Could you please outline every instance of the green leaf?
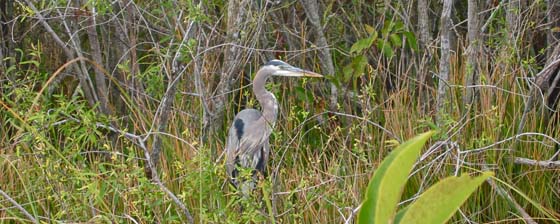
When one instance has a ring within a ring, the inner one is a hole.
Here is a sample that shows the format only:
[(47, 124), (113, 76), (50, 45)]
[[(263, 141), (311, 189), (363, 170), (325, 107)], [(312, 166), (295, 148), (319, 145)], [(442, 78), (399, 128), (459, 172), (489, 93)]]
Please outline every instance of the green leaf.
[(394, 46), (398, 48), (400, 48), (402, 45), (402, 40), (400, 36), (394, 33), (389, 36), (391, 41), (393, 45)]
[(352, 77), (354, 73), (354, 66), (353, 68), (352, 64), (351, 64), (344, 66), (342, 69), (343, 73), (343, 77), (342, 77), (344, 82), (348, 82)]
[(351, 54), (356, 52), (360, 52), (367, 48), (371, 46), (370, 43), (370, 38), (364, 38), (366, 39), (361, 39), (354, 43), (351, 48), (350, 51)]
[(356, 72), (360, 74), (364, 72), (365, 69), (367, 64), (368, 64), (367, 57), (362, 55), (360, 55), (353, 59), (352, 64)]
[(23, 61), (19, 63), (21, 65), (32, 64), (36, 66), (37, 67), (39, 67), (40, 63), (38, 61), (32, 60), (26, 60), (28, 61)]
[(388, 37), (389, 33), (391, 33), (392, 29), (394, 25), (394, 23), (390, 21), (385, 21), (384, 24), (383, 28), (381, 30), (382, 37), (384, 38)]
[(379, 39), (377, 43), (377, 47), (382, 50), (383, 55), (388, 58), (390, 58), (392, 57), (394, 53), (392, 48), (390, 42), (380, 39)]
[(414, 202), (410, 205), (399, 223), (413, 224), (416, 223), (432, 223), (436, 224), (440, 223), (444, 223), (450, 219), (453, 215), (474, 191), (488, 178), (494, 175), (492, 172), (485, 172), (481, 175), (476, 177), (472, 177), (467, 174), (462, 175), (459, 177), (453, 176), (445, 178), (434, 185), (427, 190)]
[(414, 51), (418, 51), (417, 39), (416, 38), (413, 32), (405, 32), (403, 33), (406, 38), (408, 46)]
[(373, 43), (377, 38), (377, 32), (373, 31), (370, 36), (370, 37), (358, 40), (358, 41), (353, 44), (350, 50), (350, 53), (361, 53), (363, 50), (371, 47)]
[(376, 32), (374, 27), (371, 26), (367, 24), (364, 24), (364, 28), (366, 31), (367, 32), (371, 35), (372, 34), (375, 32)]
[(400, 223), (400, 222), (402, 219), (404, 215), (408, 210), (410, 206), (407, 206), (399, 210), (395, 216), (394, 221), (394, 223)]
[(393, 29), (392, 30), (396, 32), (400, 32), (404, 30), (405, 30), (405, 24), (401, 21), (397, 21), (399, 22), (395, 22), (394, 25)]
[(358, 215), (358, 224), (384, 223), (389, 223), (394, 217), (401, 194), (404, 186), (415, 162), (420, 155), (420, 151), (425, 143), (434, 133), (434, 131), (430, 131), (412, 138), (399, 146), (385, 158), (375, 172), (367, 187), (365, 199)]
[(358, 77), (363, 74), (368, 62), (366, 57), (362, 55), (359, 55), (353, 58), (351, 63), (343, 67), (343, 82), (347, 82), (351, 81), (352, 78), (354, 78)]

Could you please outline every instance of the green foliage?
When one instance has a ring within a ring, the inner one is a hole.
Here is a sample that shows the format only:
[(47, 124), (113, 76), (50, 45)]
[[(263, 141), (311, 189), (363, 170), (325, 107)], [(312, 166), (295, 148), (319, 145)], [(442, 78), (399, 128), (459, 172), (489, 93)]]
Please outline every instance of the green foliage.
[(406, 37), (406, 46), (411, 50), (416, 52), (418, 51), (418, 47), (416, 38), (413, 32), (407, 30), (403, 22), (399, 21), (386, 21), (381, 31), (381, 37), (377, 41), (377, 48), (380, 49), (384, 56), (388, 58), (392, 58), (396, 50), (404, 46), (403, 41)]
[(156, 98), (160, 98), (165, 92), (164, 79), (164, 75), (163, 75), (161, 70), (161, 66), (157, 64), (147, 64), (145, 70), (140, 74), (138, 76), (146, 86), (146, 92), (151, 96)]
[(95, 12), (102, 16), (113, 11), (112, 10), (111, 2), (106, 0), (88, 0), (85, 4), (84, 6), (86, 7), (90, 7), (95, 8)]
[(367, 188), (365, 198), (358, 217), (358, 222), (363, 224), (370, 223), (387, 223), (391, 220), (397, 208), (396, 206), (399, 201), (402, 190), (414, 163), (419, 156), (420, 150), (425, 143), (434, 132), (427, 132), (412, 139), (402, 144), (389, 155), (383, 161), (379, 166), (370, 181)]
[(493, 172), (485, 172), (476, 177), (472, 177), (467, 174), (464, 174), (459, 177), (454, 176), (448, 177), (438, 182), (423, 193), (420, 197), (404, 210), (401, 217), (394, 223), (446, 223), (474, 191), (487, 179), (493, 176)]
[(368, 48), (370, 48), (377, 39), (378, 33), (373, 28), (369, 28), (369, 37), (362, 39), (358, 40), (357, 42), (353, 44), (350, 50), (351, 55), (352, 54), (357, 53), (355, 54), (360, 54), (365, 50)]
[(344, 77), (343, 78), (343, 82), (347, 83), (357, 76), (359, 74), (363, 74), (368, 64), (367, 59), (365, 56), (360, 55), (355, 57), (354, 57), (351, 63), (347, 65), (343, 68), (343, 73)]
[[(553, 156), (552, 141), (540, 136), (522, 136), (513, 140), (531, 83), (530, 79), (544, 67), (542, 57), (548, 50), (536, 47), (546, 27), (546, 1), (539, 1), (516, 11), (523, 14), (511, 31), (506, 16), (508, 3), (487, 11), (484, 54), (479, 60), (488, 64), (479, 67), (482, 83), (476, 108), (467, 117), (461, 109), (463, 73), (474, 68), (464, 66), (466, 47), (463, 41), (457, 41), (457, 53), (451, 62), (449, 107), (459, 109), (446, 111), (440, 124), (433, 123), (436, 72), (439, 63), (437, 38), (419, 53), (414, 28), (415, 3), (403, 1), (327, 1), (319, 14), (336, 72), (323, 82), (275, 78), (266, 86), (279, 100), (279, 119), (270, 142), (272, 150), (268, 168), (269, 177), (259, 184), (255, 193), (263, 198), (241, 198), (228, 183), (222, 155), (226, 130), (206, 133), (203, 127), (214, 121), (206, 109), (214, 109), (213, 101), (220, 96), (216, 88), (224, 71), (223, 64), (229, 53), (239, 56), (240, 71), (253, 74), (265, 57), (279, 57), (308, 69), (321, 68), (321, 48), (314, 45), (317, 38), (299, 1), (259, 1), (241, 11), (240, 33), (228, 33), (232, 25), (228, 7), (232, 1), (134, 1), (132, 5), (106, 1), (54, 1), (32, 1), (65, 46), (59, 46), (26, 1), (5, 1), (8, 32), (4, 32), (0, 78), (0, 187), (34, 217), (44, 223), (75, 222), (96, 223), (186, 223), (185, 217), (159, 186), (146, 179), (144, 153), (133, 140), (102, 127), (110, 124), (119, 129), (142, 137), (149, 149), (155, 136), (161, 136), (163, 149), (158, 172), (164, 184), (191, 211), (196, 223), (350, 223), (370, 180), (368, 175), (398, 143), (387, 134), (406, 138), (425, 128), (441, 130), (431, 138), (452, 140), (459, 148), (435, 151), (419, 162), (413, 176), (407, 174), (406, 185), (389, 191), (398, 199), (414, 197), (417, 201), (392, 210), (398, 220), (415, 217), (416, 208), (435, 210), (421, 204), (454, 203), (438, 211), (440, 220), (448, 217), (474, 187), (472, 180), (480, 181), (484, 176), (472, 178), (465, 176), (436, 181), (453, 172), (463, 173), (482, 168), (479, 164), (488, 164), (500, 177), (494, 181), (514, 194), (512, 198), (501, 197), (497, 190), (486, 187), (476, 190), (461, 208), (462, 215), (455, 214), (448, 222), (460, 223), (467, 219), (478, 223), (511, 222), (520, 218), (511, 211), (513, 202), (520, 204), (539, 222), (557, 222), (560, 203), (555, 187), (558, 180), (557, 170), (512, 163), (508, 158), (516, 156), (545, 160)], [(63, 50), (80, 51), (84, 57), (92, 57), (86, 29), (91, 8), (96, 7), (102, 66), (107, 72), (110, 107), (120, 107), (115, 114), (105, 116), (85, 99), (82, 84), (96, 89), (95, 68), (86, 62), (74, 64), (88, 73), (85, 84), (76, 79), (79, 73), (68, 66), (55, 78), (52, 74), (69, 60)], [(227, 119), (246, 107), (259, 108), (250, 87), (250, 78), (240, 76), (226, 94), (234, 99), (224, 108)], [(177, 88), (167, 128), (161, 132), (156, 128), (161, 115), (161, 100), (174, 74), (168, 72), (179, 67)], [(542, 114), (529, 114), (525, 131), (558, 137), (558, 128), (541, 120)], [(0, 219), (4, 222), (27, 222), (27, 218), (9, 202), (0, 196)], [(340, 87), (337, 113), (327, 110), (330, 82)], [(462, 189), (455, 200), (434, 199), (431, 195), (450, 188)], [(436, 25), (442, 3), (430, 1), (430, 13)], [(464, 40), (465, 23), (456, 23), (458, 40)], [(417, 190), (433, 185), (422, 197)], [(454, 21), (464, 21), (464, 9)], [(117, 94), (116, 84), (123, 87), (122, 96)], [(433, 36), (437, 34), (438, 26), (429, 28)], [(227, 126), (230, 120), (224, 119), (220, 126)], [(427, 80), (421, 80), (421, 72), (428, 75)]]
[(420, 150), (426, 142), (435, 132), (431, 131), (420, 135), (406, 142), (399, 146), (388, 156), (383, 161), (377, 169), (367, 188), (365, 198), (358, 216), (358, 223), (364, 224), (375, 223), (445, 223), (455, 212), (460, 206), (480, 185), (484, 180), (493, 175), (490, 171), (473, 179), (468, 175), (464, 175), (460, 177), (449, 177), (437, 183), (425, 192), (411, 205), (395, 214), (402, 191), (414, 164), (420, 154)]

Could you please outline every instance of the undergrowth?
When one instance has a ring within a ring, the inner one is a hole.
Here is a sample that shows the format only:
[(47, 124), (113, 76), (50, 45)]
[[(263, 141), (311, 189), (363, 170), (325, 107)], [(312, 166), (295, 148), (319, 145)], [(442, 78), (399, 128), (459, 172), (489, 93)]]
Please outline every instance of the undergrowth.
[[(479, 60), (495, 63), (480, 70), (482, 81), (476, 105), (462, 105), (466, 60), (462, 51), (466, 44), (459, 38), (451, 62), (449, 109), (439, 127), (434, 120), (435, 85), (427, 85), (427, 98), (420, 94), (417, 77), (419, 68), (424, 68), (437, 75), (438, 53), (431, 52), (432, 63), (419, 63), (422, 53), (410, 38), (415, 38), (413, 31), (399, 16), (379, 9), (381, 3), (371, 5), (362, 3), (349, 6), (328, 6), (325, 10), (337, 15), (328, 18), (336, 74), (328, 74), (327, 81), (275, 79), (268, 87), (279, 100), (279, 121), (271, 137), (271, 153), (267, 176), (251, 198), (240, 197), (228, 182), (225, 171), (223, 149), (227, 131), (204, 133), (206, 96), (199, 94), (193, 76), (194, 57), (181, 59), (187, 62), (184, 75), (180, 79), (165, 134), (155, 132), (161, 100), (171, 82), (163, 71), (172, 65), (168, 56), (178, 51), (178, 44), (169, 40), (173, 35), (140, 46), (138, 73), (145, 95), (128, 89), (122, 93), (116, 116), (105, 116), (98, 112), (99, 105), (89, 106), (75, 80), (65, 79), (57, 85), (47, 82), (55, 70), (66, 63), (55, 58), (64, 57), (43, 37), (22, 42), (27, 48), (17, 50), (18, 58), (4, 58), (12, 64), (0, 74), (0, 188), (17, 203), (0, 196), (0, 222), (24, 222), (28, 220), (16, 204), (41, 222), (146, 223), (185, 223), (187, 219), (165, 192), (145, 176), (146, 157), (143, 150), (123, 134), (110, 127), (145, 138), (149, 148), (156, 134), (163, 139), (163, 151), (158, 169), (162, 182), (190, 211), (196, 223), (257, 223), (262, 221), (280, 223), (345, 223), (355, 219), (370, 177), (383, 159), (404, 140), (431, 129), (440, 130), (427, 144), (404, 189), (401, 206), (407, 205), (430, 186), (447, 176), (488, 169), (494, 172), (499, 186), (509, 190), (515, 201), (539, 222), (558, 221), (560, 216), (559, 170), (515, 164), (512, 159), (517, 156), (547, 161), (554, 153), (554, 143), (547, 137), (558, 138), (558, 128), (537, 111), (531, 112), (522, 136), (516, 136), (532, 76), (542, 68), (536, 59), (538, 54), (524, 49), (518, 54), (512, 54), (505, 36), (507, 32), (501, 20), (491, 22), (487, 46), (492, 51)], [(520, 221), (511, 200), (502, 196), (494, 187), (485, 185), (475, 192), (452, 219), (451, 223), (506, 223)], [(270, 52), (263, 50), (251, 55), (234, 90), (230, 93), (222, 126), (227, 128), (236, 112), (246, 107), (259, 107), (246, 83), (262, 62), (259, 58)], [(184, 53), (201, 58), (202, 83), (214, 83), (218, 78), (223, 55), (213, 49), (202, 51), (190, 46)], [(273, 51), (277, 56), (314, 71), (323, 63), (313, 52), (286, 50)], [(331, 82), (341, 90), (337, 110), (329, 110), (328, 90)], [(111, 72), (129, 74), (133, 66), (127, 61), (120, 61)], [(221, 24), (221, 16), (199, 14), (198, 22)], [(365, 18), (353, 17), (352, 13), (383, 19), (381, 24), (366, 24)], [(351, 51), (352, 43), (359, 42), (361, 36), (369, 46)], [(309, 34), (304, 28), (299, 34), (303, 43)], [(264, 35), (273, 41), (277, 34), (271, 32)], [(340, 38), (352, 34), (351, 43)], [(215, 2), (214, 8), (224, 7), (223, 2)], [(376, 41), (367, 42), (377, 32)]]

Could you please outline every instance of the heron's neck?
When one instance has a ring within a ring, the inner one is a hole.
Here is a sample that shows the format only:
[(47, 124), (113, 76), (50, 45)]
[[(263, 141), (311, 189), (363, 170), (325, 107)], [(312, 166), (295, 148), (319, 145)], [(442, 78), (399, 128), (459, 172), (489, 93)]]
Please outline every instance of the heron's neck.
[(262, 108), (262, 112), (264, 120), (272, 127), (273, 127), (277, 119), (278, 109), (278, 105), (276, 99), (272, 93), (266, 90), (264, 86), (265, 86), (266, 82), (271, 75), (265, 71), (261, 69), (257, 73), (253, 81), (253, 91)]

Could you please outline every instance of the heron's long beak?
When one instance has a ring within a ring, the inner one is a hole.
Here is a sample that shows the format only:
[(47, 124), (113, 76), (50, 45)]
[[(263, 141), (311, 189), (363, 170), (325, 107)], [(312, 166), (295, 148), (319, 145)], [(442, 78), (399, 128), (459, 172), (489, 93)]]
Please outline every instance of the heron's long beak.
[(304, 77), (323, 77), (323, 75), (310, 71), (295, 67), (291, 66), (290, 67), (286, 67), (282, 68), (282, 70), (277, 73), (280, 75), (285, 76)]
[(320, 78), (324, 76), (322, 75), (311, 71), (305, 70), (302, 69), (303, 76), (308, 77), (315, 77)]

